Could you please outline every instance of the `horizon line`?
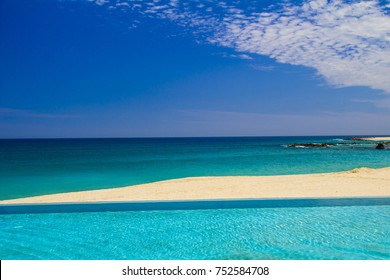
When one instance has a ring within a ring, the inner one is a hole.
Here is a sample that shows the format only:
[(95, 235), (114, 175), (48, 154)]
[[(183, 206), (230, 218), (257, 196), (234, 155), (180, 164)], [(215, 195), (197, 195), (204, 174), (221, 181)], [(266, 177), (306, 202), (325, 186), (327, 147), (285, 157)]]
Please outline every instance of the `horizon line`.
[(125, 136), (99, 137), (31, 137), (9, 138), (0, 138), (0, 140), (54, 140), (91, 139), (163, 139), (186, 138), (262, 138), (285, 137), (359, 137), (363, 138), (368, 137), (390, 137), (390, 135), (368, 135), (370, 134), (364, 135), (347, 134), (345, 135), (274, 135), (252, 136), (248, 135), (240, 136), (129, 136), (131, 137)]

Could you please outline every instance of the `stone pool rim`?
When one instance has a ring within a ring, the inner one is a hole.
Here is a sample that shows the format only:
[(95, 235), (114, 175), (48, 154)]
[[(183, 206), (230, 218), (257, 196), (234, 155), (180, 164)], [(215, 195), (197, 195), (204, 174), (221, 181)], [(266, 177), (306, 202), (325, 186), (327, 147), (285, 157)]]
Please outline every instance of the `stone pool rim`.
[(311, 197), (307, 198), (261, 198), (233, 199), (176, 200), (167, 200), (159, 201), (155, 200), (145, 201), (113, 201), (91, 202), (71, 202), (49, 203), (2, 204), (0, 204), (0, 215), (15, 214), (54, 213), (100, 212), (138, 211), (186, 210), (229, 209), (258, 208), (278, 208), (301, 207), (326, 207), (349, 206), (379, 206), (390, 205), (390, 196), (381, 196), (379, 197), (327, 197), (315, 198)]

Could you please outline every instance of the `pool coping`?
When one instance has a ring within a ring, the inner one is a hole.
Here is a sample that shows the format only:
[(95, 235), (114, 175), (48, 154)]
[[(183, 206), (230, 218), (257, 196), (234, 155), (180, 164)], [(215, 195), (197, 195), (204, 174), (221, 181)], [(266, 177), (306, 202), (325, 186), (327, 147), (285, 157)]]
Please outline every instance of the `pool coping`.
[(66, 213), (89, 212), (106, 212), (129, 211), (150, 211), (173, 210), (232, 209), (255, 208), (277, 208), (300, 207), (323, 207), (346, 206), (371, 206), (390, 205), (390, 196), (383, 196), (379, 197), (327, 197), (315, 198), (311, 197), (307, 198), (266, 198), (228, 199), (190, 200), (144, 201), (120, 201), (86, 202), (47, 203), (11, 204), (0, 204), (0, 215), (14, 214), (51, 213)]

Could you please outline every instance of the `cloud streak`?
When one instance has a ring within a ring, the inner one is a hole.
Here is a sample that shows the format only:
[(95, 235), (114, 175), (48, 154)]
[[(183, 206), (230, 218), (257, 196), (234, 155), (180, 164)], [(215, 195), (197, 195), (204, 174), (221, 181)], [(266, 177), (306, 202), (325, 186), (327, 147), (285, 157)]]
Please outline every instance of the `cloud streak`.
[(80, 116), (73, 115), (59, 114), (38, 113), (33, 111), (28, 110), (24, 110), (9, 108), (0, 108), (0, 116), (7, 117), (33, 118), (54, 119), (76, 118)]
[(112, 1), (95, 1), (100, 5), (105, 5), (112, 9), (124, 9), (129, 12), (136, 12), (144, 16), (169, 20), (185, 28), (197, 37), (197, 40), (233, 49), (237, 52), (236, 57), (247, 59), (254, 55), (263, 55), (271, 58), (280, 63), (304, 66), (312, 68), (331, 85), (337, 87), (364, 86), (384, 91), (390, 94), (390, 80), (388, 76), (390, 69), (390, 18), (387, 13), (390, 4), (382, 5), (377, 1), (306, 0), (299, 4), (284, 1), (277, 6), (258, 8), (262, 1), (192, 1), (164, 0), (142, 1), (138, 0)]

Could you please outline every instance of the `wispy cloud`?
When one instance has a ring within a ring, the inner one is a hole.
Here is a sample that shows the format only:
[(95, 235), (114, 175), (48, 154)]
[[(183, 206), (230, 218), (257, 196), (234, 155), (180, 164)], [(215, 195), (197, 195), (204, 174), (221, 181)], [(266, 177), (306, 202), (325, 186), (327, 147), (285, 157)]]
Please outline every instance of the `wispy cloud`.
[(24, 110), (9, 108), (0, 108), (0, 116), (15, 117), (20, 117), (27, 118), (25, 117), (32, 118), (42, 118), (51, 119), (72, 118), (76, 118), (80, 116), (73, 115), (61, 114), (41, 113), (36, 112), (28, 110)]
[(206, 42), (233, 49), (238, 52), (237, 57), (244, 59), (251, 58), (250, 54), (263, 55), (274, 59), (278, 62), (314, 68), (320, 76), (324, 77), (329, 84), (336, 87), (365, 86), (390, 93), (390, 80), (388, 76), (390, 69), (390, 18), (386, 12), (389, 8), (389, 3), (381, 4), (377, 0), (362, 1), (354, 0), (350, 1), (332, 0), (307, 0), (299, 4), (283, 1), (276, 7), (259, 8), (259, 2), (253, 1), (206, 1), (202, 2), (194, 1), (164, 0), (143, 1), (139, 0), (115, 1), (106, 1), (102, 0), (95, 3), (107, 5), (111, 8), (125, 7), (131, 12), (136, 11), (145, 16), (166, 19), (186, 28), (198, 38)]
[(238, 58), (247, 60), (251, 60), (254, 59), (250, 56), (246, 54), (239, 54), (235, 55), (231, 55), (231, 57), (236, 58)]
[(269, 65), (268, 65), (253, 64), (250, 66), (254, 69), (265, 72), (271, 71), (275, 70), (275, 66)]
[(331, 84), (335, 86), (367, 86), (377, 89), (381, 89), (390, 93), (390, 81), (387, 74), (390, 69), (390, 20), (380, 9), (375, 1), (352, 3), (344, 3), (340, 1), (329, 2), (321, 0), (307, 2), (301, 6), (285, 6), (279, 12), (261, 13), (249, 19), (235, 21), (230, 17), (223, 33), (215, 37), (215, 42), (224, 46), (232, 47), (239, 51), (266, 55), (282, 63), (307, 66), (314, 68)]
[[(228, 58), (235, 58), (247, 60), (251, 60), (254, 59), (250, 56), (246, 54), (239, 54), (241, 53), (235, 54), (228, 53), (224, 52), (226, 53), (222, 53), (222, 56)], [(218, 54), (221, 55), (221, 53)]]
[(108, 0), (97, 0), (94, 2), (98, 5), (103, 5), (109, 2)]

